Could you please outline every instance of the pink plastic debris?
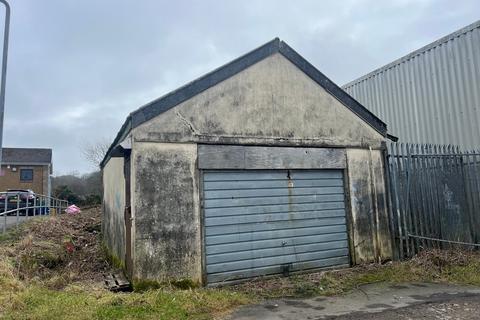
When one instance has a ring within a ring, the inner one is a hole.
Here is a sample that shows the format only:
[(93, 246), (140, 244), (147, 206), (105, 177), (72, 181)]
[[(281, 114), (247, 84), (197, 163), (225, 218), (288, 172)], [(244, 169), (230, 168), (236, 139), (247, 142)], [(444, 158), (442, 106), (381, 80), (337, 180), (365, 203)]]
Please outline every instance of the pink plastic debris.
[(81, 212), (81, 211), (79, 207), (75, 205), (72, 205), (68, 207), (65, 210), (65, 212), (68, 214), (77, 214)]

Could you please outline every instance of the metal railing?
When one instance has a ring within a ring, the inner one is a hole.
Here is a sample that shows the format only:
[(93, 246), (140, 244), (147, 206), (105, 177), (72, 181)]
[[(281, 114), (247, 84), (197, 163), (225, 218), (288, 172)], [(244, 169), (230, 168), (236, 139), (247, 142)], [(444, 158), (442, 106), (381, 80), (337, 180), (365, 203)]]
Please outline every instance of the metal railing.
[(393, 143), (388, 146), (387, 167), (389, 190), (390, 224), (392, 228), (395, 251), (399, 259), (407, 258), (426, 248), (449, 248), (455, 246), (462, 246), (466, 248), (480, 248), (480, 150), (465, 151), (455, 146), (444, 146), (424, 144)]
[(8, 192), (0, 192), (0, 218), (1, 228), (4, 234), (7, 230), (7, 229), (13, 226), (17, 227), (19, 223), (29, 218), (44, 215), (62, 213), (68, 206), (68, 201), (39, 194), (25, 194), (25, 192), (18, 192), (10, 191)]

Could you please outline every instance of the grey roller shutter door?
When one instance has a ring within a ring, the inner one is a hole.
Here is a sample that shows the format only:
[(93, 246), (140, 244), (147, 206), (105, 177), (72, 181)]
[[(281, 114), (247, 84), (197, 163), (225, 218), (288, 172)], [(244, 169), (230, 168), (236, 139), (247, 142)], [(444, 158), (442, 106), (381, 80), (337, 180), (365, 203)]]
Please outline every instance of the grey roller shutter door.
[(205, 249), (205, 256), (207, 279), (208, 284), (280, 273), (287, 267), (291, 272), (318, 268), (349, 265), (349, 255), (345, 205), (343, 172), (339, 170), (235, 170), (231, 171), (203, 171), (203, 189)]

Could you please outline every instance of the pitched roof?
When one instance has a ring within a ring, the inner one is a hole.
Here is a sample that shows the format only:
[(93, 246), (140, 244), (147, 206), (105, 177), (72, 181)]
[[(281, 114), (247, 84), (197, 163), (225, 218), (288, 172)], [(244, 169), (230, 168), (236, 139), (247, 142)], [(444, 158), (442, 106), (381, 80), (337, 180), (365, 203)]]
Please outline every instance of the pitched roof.
[(52, 149), (36, 148), (2, 148), (2, 163), (9, 164), (51, 164), (52, 160)]
[(334, 83), (299, 54), (284, 42), (277, 38), (244, 55), (165, 95), (151, 102), (132, 112), (127, 118), (109, 149), (105, 157), (101, 163), (101, 167), (103, 167), (114, 149), (129, 133), (134, 128), (202, 92), (231, 77), (258, 62), (276, 53), (280, 53), (291, 62), (357, 115), (381, 134), (386, 135), (387, 129), (386, 124), (382, 121)]

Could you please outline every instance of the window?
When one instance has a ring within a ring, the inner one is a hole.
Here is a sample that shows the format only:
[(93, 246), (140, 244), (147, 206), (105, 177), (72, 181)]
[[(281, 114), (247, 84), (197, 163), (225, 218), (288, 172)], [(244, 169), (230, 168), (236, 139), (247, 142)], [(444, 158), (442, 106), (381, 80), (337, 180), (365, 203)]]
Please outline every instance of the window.
[(33, 181), (33, 169), (20, 169), (20, 181), (25, 182), (29, 181)]

